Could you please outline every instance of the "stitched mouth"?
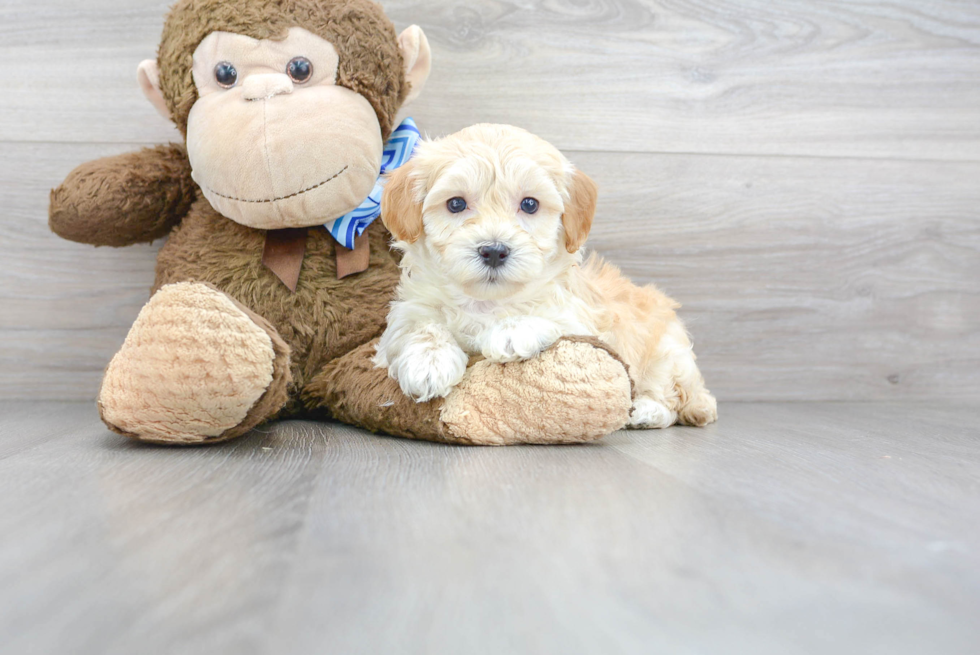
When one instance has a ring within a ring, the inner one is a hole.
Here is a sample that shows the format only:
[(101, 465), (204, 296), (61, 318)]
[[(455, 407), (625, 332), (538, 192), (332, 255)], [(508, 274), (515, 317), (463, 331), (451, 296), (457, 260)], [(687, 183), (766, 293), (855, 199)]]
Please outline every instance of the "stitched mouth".
[(223, 194), (208, 187), (209, 192), (222, 198), (245, 203), (270, 203), (288, 199), (301, 195), (325, 185), (342, 175), (349, 168), (345, 165), (342, 169), (330, 177), (314, 185), (291, 194), (270, 199), (245, 199)]

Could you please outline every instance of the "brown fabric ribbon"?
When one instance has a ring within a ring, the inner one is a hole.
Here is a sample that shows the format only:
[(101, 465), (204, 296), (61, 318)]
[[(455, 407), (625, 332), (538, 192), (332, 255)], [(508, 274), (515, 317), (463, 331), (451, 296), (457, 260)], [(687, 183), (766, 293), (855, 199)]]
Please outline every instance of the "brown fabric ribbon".
[[(262, 261), (291, 291), (295, 292), (305, 255), (309, 228), (289, 228), (267, 231)], [(341, 279), (364, 271), (369, 267), (370, 253), (369, 236), (365, 233), (355, 238), (354, 249), (350, 250), (339, 244), (335, 246), (337, 278)]]
[(287, 228), (267, 231), (262, 261), (291, 291), (295, 292), (305, 254), (308, 232), (308, 228)]
[(355, 238), (353, 251), (337, 243), (335, 247), (337, 270), (337, 275), (338, 279), (342, 279), (348, 276), (365, 271), (369, 267), (370, 251), (369, 237), (366, 232)]

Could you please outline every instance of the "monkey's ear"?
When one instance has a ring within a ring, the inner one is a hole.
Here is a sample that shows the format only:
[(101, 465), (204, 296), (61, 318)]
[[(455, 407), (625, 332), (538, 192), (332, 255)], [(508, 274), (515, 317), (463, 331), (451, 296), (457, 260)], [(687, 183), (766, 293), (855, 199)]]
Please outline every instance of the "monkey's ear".
[(431, 71), (431, 50), (425, 34), (419, 26), (413, 25), (404, 30), (400, 35), (398, 41), (405, 65), (406, 80), (410, 83), (409, 91), (404, 104), (412, 102), (420, 94)]
[(574, 253), (584, 244), (588, 236), (594, 218), (597, 202), (598, 188), (595, 182), (583, 172), (576, 170), (573, 176), (569, 189), (570, 197), (562, 217), (562, 222), (564, 227), (566, 248), (569, 253)]
[(409, 161), (391, 173), (384, 188), (382, 200), (382, 222), (397, 240), (413, 243), (419, 239), (423, 231), (422, 205), (416, 197), (413, 181), (410, 175), (414, 162)]
[(140, 87), (146, 97), (161, 115), (169, 121), (171, 118), (170, 112), (165, 101), (160, 87), (159, 78), (159, 70), (156, 60), (144, 60), (138, 65), (137, 77)]

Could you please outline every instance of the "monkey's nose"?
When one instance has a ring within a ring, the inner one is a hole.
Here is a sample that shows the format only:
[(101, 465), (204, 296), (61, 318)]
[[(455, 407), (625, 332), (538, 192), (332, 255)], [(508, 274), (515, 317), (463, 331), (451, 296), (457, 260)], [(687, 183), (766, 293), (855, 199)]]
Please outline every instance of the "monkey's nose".
[(482, 246), (477, 250), (484, 264), (491, 269), (496, 269), (503, 265), (510, 253), (510, 249), (506, 245), (497, 243)]
[(293, 93), (293, 83), (286, 74), (276, 73), (274, 74), (255, 74), (247, 76), (242, 85), (242, 98), (250, 101), (267, 99), (279, 95)]

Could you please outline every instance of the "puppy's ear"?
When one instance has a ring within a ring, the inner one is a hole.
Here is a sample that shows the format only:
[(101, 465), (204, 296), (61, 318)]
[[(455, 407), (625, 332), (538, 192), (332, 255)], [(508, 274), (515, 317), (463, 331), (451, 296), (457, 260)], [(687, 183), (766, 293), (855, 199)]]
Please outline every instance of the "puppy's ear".
[(564, 227), (566, 248), (569, 253), (574, 253), (584, 244), (590, 231), (596, 209), (598, 188), (595, 182), (583, 172), (576, 170), (569, 189), (570, 197), (562, 217), (562, 222)]
[(414, 167), (414, 162), (409, 161), (391, 173), (384, 189), (382, 200), (382, 222), (397, 240), (413, 243), (421, 236), (423, 230), (422, 211), (422, 205), (416, 200), (413, 182), (410, 174)]

